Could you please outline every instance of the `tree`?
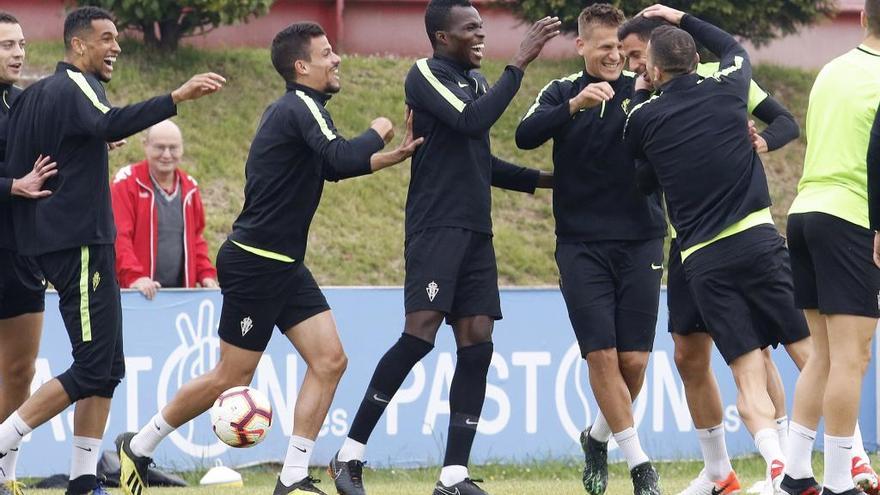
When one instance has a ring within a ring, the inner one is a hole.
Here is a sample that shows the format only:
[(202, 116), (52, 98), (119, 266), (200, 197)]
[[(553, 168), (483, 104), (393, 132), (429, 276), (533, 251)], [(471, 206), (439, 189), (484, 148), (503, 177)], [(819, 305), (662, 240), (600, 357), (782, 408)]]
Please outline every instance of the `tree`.
[[(799, 28), (813, 23), (825, 17), (833, 16), (836, 11), (835, 0), (667, 0), (660, 2), (667, 5), (693, 14), (724, 29), (732, 34), (740, 36), (759, 46), (779, 37), (797, 32)], [(531, 21), (549, 15), (559, 16), (563, 23), (564, 32), (575, 33), (577, 29), (577, 16), (585, 6), (599, 2), (588, 0), (521, 0), (498, 3), (512, 10), (516, 15), (524, 20)], [(634, 15), (646, 7), (659, 2), (652, 0), (610, 0), (609, 2), (622, 9), (628, 17)]]
[(147, 46), (166, 52), (176, 50), (182, 38), (206, 33), (222, 25), (228, 25), (241, 21), (246, 22), (251, 18), (267, 13), (274, 0), (85, 0), (77, 3), (81, 5), (90, 5), (102, 7), (114, 13), (120, 28), (132, 28), (143, 33), (143, 39)]

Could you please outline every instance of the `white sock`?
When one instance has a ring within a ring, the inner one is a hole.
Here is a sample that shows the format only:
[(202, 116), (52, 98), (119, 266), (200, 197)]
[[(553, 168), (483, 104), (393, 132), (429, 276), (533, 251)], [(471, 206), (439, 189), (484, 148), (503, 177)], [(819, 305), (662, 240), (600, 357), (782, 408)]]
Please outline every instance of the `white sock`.
[(768, 473), (773, 461), (777, 460), (784, 463), (785, 458), (779, 443), (779, 439), (775, 428), (765, 428), (755, 433), (754, 438), (756, 446), (768, 467)]
[(11, 481), (16, 480), (16, 466), (21, 444), (21, 440), (19, 440), (17, 444), (9, 449), (6, 455), (0, 461), (0, 482)]
[(715, 427), (704, 429), (697, 429), (697, 433), (703, 458), (706, 473), (710, 480), (715, 481), (724, 480), (732, 470), (732, 467), (728, 453), (726, 449), (725, 434), (723, 423)]
[(341, 462), (347, 462), (353, 460), (363, 461), (365, 457), (366, 444), (358, 442), (350, 438), (346, 438), (337, 455), (337, 459)]
[(858, 423), (856, 423), (854, 431), (853, 440), (853, 458), (858, 457), (862, 459), (866, 463), (870, 465), (870, 460), (869, 456), (864, 447), (863, 440), (861, 433), (860, 428)]
[(855, 488), (851, 474), (851, 461), (853, 445), (853, 437), (835, 437), (824, 434), (824, 457), (825, 465), (823, 486), (837, 493), (842, 493)]
[(6, 453), (12, 448), (14, 448), (20, 444), (24, 436), (34, 430), (22, 420), (17, 411), (14, 411), (0, 426), (0, 453)]
[(73, 436), (72, 450), (69, 479), (72, 480), (84, 475), (96, 475), (98, 460), (100, 456), (102, 439), (77, 436)]
[(446, 487), (450, 487), (463, 481), (469, 476), (467, 466), (451, 465), (442, 467), (439, 480)]
[(152, 457), (157, 447), (161, 441), (176, 429), (167, 423), (160, 411), (131, 439), (131, 452), (137, 456)]
[(789, 429), (789, 422), (787, 416), (783, 416), (775, 420), (776, 424), (777, 435), (779, 440), (780, 447), (784, 453), (788, 453)]
[(598, 414), (590, 429), (589, 436), (598, 441), (603, 443), (608, 442), (612, 435), (610, 427), (600, 409)]
[(796, 479), (812, 478), (814, 475), (811, 462), (812, 458), (812, 450), (816, 436), (816, 432), (791, 420), (789, 424), (789, 435), (788, 448), (786, 451), (786, 462), (785, 473), (790, 477)]
[(620, 432), (613, 434), (614, 438), (626, 459), (630, 470), (636, 466), (649, 461), (648, 457), (641, 447), (637, 431), (632, 426)]
[(295, 435), (290, 437), (288, 450), (280, 477), (281, 483), (288, 487), (297, 482), (302, 480), (308, 476), (308, 469), (310, 458), (315, 446), (315, 441)]

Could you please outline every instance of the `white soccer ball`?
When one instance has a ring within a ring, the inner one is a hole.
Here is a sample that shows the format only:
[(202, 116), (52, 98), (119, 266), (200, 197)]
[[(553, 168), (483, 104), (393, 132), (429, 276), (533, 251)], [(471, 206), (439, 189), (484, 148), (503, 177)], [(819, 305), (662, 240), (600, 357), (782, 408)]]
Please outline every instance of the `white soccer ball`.
[(272, 417), (271, 405), (267, 397), (258, 390), (245, 386), (229, 388), (217, 398), (210, 411), (212, 429), (219, 439), (230, 446), (238, 448), (252, 447), (263, 440), (271, 427)]

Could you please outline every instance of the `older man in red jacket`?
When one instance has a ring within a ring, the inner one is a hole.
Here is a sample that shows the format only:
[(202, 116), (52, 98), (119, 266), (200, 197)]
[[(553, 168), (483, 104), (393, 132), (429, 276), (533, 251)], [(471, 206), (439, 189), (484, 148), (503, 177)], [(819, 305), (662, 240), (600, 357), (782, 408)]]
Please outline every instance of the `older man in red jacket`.
[(218, 287), (216, 271), (207, 254), (207, 244), (202, 234), (205, 226), (204, 210), (196, 181), (179, 168), (183, 152), (183, 140), (179, 127), (168, 119), (147, 130), (143, 141), (146, 157), (144, 161), (124, 167), (117, 173), (112, 186), (112, 203), (117, 230), (116, 249), (116, 267), (120, 286), (138, 289), (147, 299), (152, 299), (161, 287)]

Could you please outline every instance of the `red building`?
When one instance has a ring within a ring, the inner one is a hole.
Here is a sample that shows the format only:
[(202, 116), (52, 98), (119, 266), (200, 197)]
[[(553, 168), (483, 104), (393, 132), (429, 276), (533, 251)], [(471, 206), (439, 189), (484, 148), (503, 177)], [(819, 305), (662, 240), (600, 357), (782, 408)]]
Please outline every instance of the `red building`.
[[(244, 24), (221, 27), (205, 35), (191, 38), (186, 42), (199, 46), (268, 46), (275, 33), (291, 22), (311, 20), (321, 23), (327, 30), (332, 42), (344, 53), (367, 54), (391, 54), (408, 57), (423, 56), (431, 52), (425, 33), (423, 15), (427, 0), (276, 0), (269, 14)], [(835, 19), (824, 22), (753, 52), (757, 61), (812, 68), (819, 67), (832, 58), (854, 46), (861, 40), (863, 33), (859, 23), (859, 14), (864, 0), (838, 0), (842, 11)], [(0, 9), (11, 11), (20, 19), (30, 40), (61, 39), (65, 0), (0, 0)], [(489, 0), (475, 0), (484, 19), (487, 35), (486, 52), (489, 57), (505, 58), (514, 54), (527, 27), (505, 10), (494, 7)], [(545, 47), (544, 56), (561, 58), (575, 55), (572, 38), (558, 38)]]

